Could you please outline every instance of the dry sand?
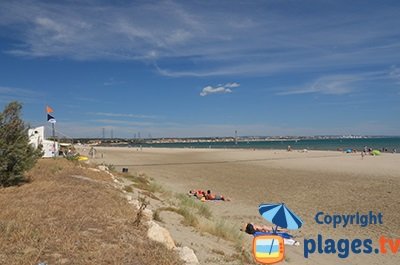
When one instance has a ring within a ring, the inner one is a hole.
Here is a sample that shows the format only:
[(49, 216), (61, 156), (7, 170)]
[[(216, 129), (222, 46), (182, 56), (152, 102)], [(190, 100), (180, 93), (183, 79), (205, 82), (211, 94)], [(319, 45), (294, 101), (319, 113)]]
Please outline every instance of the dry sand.
[[(368, 156), (362, 159), (360, 154), (349, 154), (327, 151), (293, 152), (265, 150), (183, 149), (151, 148), (136, 149), (138, 148), (97, 147), (97, 158), (92, 161), (98, 163), (113, 164), (117, 169), (128, 168), (130, 172), (143, 172), (172, 191), (184, 193), (193, 188), (208, 189), (231, 198), (232, 202), (208, 202), (214, 214), (238, 226), (244, 222), (252, 222), (268, 224), (258, 213), (258, 204), (270, 202), (284, 202), (305, 221), (301, 230), (292, 232), (301, 243), (301, 247), (286, 247), (286, 253), (289, 258), (285, 263), (298, 264), (400, 264), (400, 253), (383, 255), (350, 253), (347, 259), (339, 259), (336, 254), (312, 254), (308, 259), (304, 259), (303, 242), (305, 238), (316, 238), (319, 233), (325, 238), (372, 239), (374, 248), (378, 246), (378, 240), (381, 235), (394, 238), (400, 238), (400, 154), (385, 154), (376, 157)], [(333, 214), (353, 214), (357, 212), (365, 214), (370, 211), (383, 213), (383, 225), (370, 225), (364, 228), (357, 225), (351, 225), (345, 228), (332, 228), (332, 226), (316, 224), (314, 217), (318, 211)], [(249, 250), (251, 240), (249, 235)]]

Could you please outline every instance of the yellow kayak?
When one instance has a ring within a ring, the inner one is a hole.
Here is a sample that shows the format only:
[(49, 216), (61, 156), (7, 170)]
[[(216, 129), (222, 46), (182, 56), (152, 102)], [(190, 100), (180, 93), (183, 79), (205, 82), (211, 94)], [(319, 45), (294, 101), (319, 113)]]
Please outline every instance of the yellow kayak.
[(77, 160), (80, 161), (87, 161), (89, 158), (86, 156), (78, 156)]

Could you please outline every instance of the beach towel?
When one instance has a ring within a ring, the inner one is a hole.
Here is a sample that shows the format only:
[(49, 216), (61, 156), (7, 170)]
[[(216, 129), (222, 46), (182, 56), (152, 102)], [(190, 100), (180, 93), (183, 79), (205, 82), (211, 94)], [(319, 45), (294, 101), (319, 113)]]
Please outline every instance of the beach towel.
[(299, 242), (293, 239), (293, 236), (287, 233), (281, 232), (276, 233), (268, 232), (256, 232), (252, 235), (255, 237), (263, 235), (277, 235), (282, 237), (285, 245), (295, 246), (299, 246), (300, 244)]
[(282, 237), (282, 238), (291, 239), (293, 238), (293, 236), (285, 232), (279, 232), (275, 233), (271, 232), (256, 232), (252, 235), (254, 236), (261, 235), (278, 235)]

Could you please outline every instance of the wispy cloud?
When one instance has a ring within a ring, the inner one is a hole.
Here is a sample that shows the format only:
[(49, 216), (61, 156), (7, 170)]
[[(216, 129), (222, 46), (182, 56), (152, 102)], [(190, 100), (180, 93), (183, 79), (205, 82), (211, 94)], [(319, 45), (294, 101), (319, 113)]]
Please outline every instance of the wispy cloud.
[(320, 77), (313, 81), (302, 86), (297, 87), (285, 88), (281, 91), (275, 94), (280, 95), (287, 95), (308, 94), (315, 93), (315, 94), (338, 95), (342, 95), (349, 94), (356, 91), (366, 82), (370, 83), (381, 80), (387, 80), (391, 78), (392, 74), (388, 75), (386, 71), (376, 71), (372, 72), (356, 73), (354, 74), (328, 75)]
[(101, 116), (110, 117), (122, 117), (131, 118), (148, 119), (154, 119), (158, 117), (154, 115), (130, 114), (131, 113), (118, 113), (100, 112), (89, 112), (86, 114), (91, 115)]
[[(312, 16), (304, 16), (302, 12), (291, 12), (300, 8), (294, 2), (280, 6), (280, 1), (266, 5), (261, 5), (257, 2), (234, 2), (229, 10), (221, 3), (158, 1), (128, 3), (112, 5), (97, 2), (17, 1), (0, 1), (0, 27), (14, 32), (15, 45), (8, 47), (6, 52), (18, 56), (41, 57), (51, 56), (79, 60), (138, 60), (155, 67), (158, 74), (175, 77), (194, 76), (194, 77), (243, 74), (263, 76), (278, 73), (287, 73), (318, 70), (347, 69), (395, 64), (400, 60), (400, 50), (399, 32), (395, 30), (400, 27), (397, 10), (389, 5), (367, 4), (356, 10), (351, 6), (345, 9), (341, 8), (341, 1), (331, 1), (322, 5), (314, 3), (318, 12)], [(175, 64), (169, 64), (172, 58)]]
[(112, 125), (129, 126), (146, 127), (154, 125), (156, 123), (148, 122), (129, 121), (122, 120), (104, 119), (99, 119), (95, 120), (92, 120), (92, 122), (100, 123), (105, 124)]
[(354, 89), (353, 83), (359, 80), (359, 78), (352, 76), (330, 76), (324, 77), (319, 78), (311, 84), (303, 87), (292, 89), (285, 91), (277, 93), (279, 95), (289, 95), (300, 94), (317, 93), (335, 95), (341, 95), (351, 93)]
[(114, 86), (121, 85), (125, 83), (124, 81), (117, 81), (113, 79), (111, 79), (102, 83), (104, 84), (102, 85), (107, 86)]
[(205, 96), (215, 94), (223, 94), (232, 93), (232, 92), (231, 88), (235, 88), (240, 86), (240, 84), (235, 82), (231, 83), (228, 83), (224, 85), (219, 85), (214, 87), (212, 86), (207, 86), (203, 88), (200, 94), (200, 96)]
[(43, 97), (43, 93), (42, 92), (25, 89), (10, 87), (0, 86), (0, 101), (4, 102), (8, 102), (16, 100), (20, 101), (24, 103), (28, 103), (37, 102), (39, 98)]
[(397, 66), (392, 66), (389, 72), (389, 76), (396, 81), (396, 83), (400, 85), (400, 68), (396, 67)]
[[(118, 5), (112, 5), (96, 3), (71, 3), (28, 1), (19, 2), (0, 2), (0, 26), (18, 29), (18, 37), (25, 45), (12, 48), (7, 52), (15, 55), (36, 57), (53, 56), (70, 58), (80, 60), (104, 59), (113, 60), (143, 60), (169, 56), (173, 53), (171, 49), (191, 39), (196, 23), (192, 21), (191, 15), (184, 11), (181, 6), (172, 2), (167, 2)], [(155, 23), (152, 17), (157, 17), (161, 23)]]
[(78, 97), (74, 97), (74, 99), (82, 102), (95, 103), (103, 103), (101, 104), (107, 103), (111, 103), (113, 102), (101, 100), (94, 97), (84, 97), (80, 96)]
[(0, 94), (3, 95), (12, 95), (23, 96), (32, 95), (36, 93), (33, 91), (19, 88), (15, 88), (0, 86)]

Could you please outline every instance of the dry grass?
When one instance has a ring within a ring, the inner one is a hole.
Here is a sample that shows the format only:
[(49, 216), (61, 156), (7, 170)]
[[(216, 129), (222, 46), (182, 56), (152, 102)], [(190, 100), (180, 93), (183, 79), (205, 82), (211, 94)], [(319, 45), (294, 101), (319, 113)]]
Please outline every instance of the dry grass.
[(221, 219), (217, 219), (210, 222), (202, 222), (197, 228), (199, 231), (204, 232), (234, 243), (235, 249), (238, 252), (231, 256), (225, 256), (226, 261), (229, 262), (236, 260), (240, 261), (243, 264), (255, 264), (251, 253), (244, 247), (243, 234), (236, 226), (228, 223)]
[(133, 192), (133, 188), (130, 186), (124, 186), (123, 190), (124, 189), (127, 193), (128, 192), (132, 193)]
[[(96, 172), (80, 167), (75, 163), (62, 159), (40, 160), (36, 167), (29, 172), (31, 182), (22, 186), (0, 189), (0, 264), (37, 264), (42, 261), (51, 264), (167, 264), (182, 264), (176, 254), (157, 243), (148, 240), (146, 236), (146, 228), (142, 225), (135, 227), (133, 223), (137, 214), (116, 189), (111, 187), (110, 176), (105, 173)], [(87, 177), (93, 180), (75, 178), (71, 175)]]
[[(153, 214), (154, 220), (162, 222), (160, 215), (161, 211), (169, 211), (177, 213), (183, 217), (182, 224), (194, 227), (199, 233), (206, 233), (231, 242), (233, 243), (237, 252), (235, 255), (229, 256), (225, 256), (225, 262), (239, 261), (244, 264), (254, 264), (251, 254), (243, 246), (243, 235), (237, 227), (238, 226), (225, 222), (227, 221), (217, 218), (212, 218), (212, 212), (208, 206), (198, 200), (188, 196), (185, 194), (174, 194), (178, 202), (172, 203), (178, 207), (168, 206), (170, 207), (159, 207)], [(198, 218), (199, 215), (206, 218)]]
[(145, 174), (125, 175), (123, 174), (122, 176), (133, 182), (133, 186), (136, 188), (141, 189), (141, 190), (151, 192), (149, 193), (163, 192), (163, 190), (162, 186), (156, 183), (145, 175)]
[(213, 235), (235, 243), (241, 243), (243, 238), (242, 234), (236, 226), (227, 223), (223, 220), (216, 220), (212, 222), (202, 223), (202, 225), (198, 229), (202, 232), (206, 232)]
[(160, 222), (164, 222), (161, 217), (160, 215), (160, 211), (156, 210), (157, 211), (153, 211), (153, 220)]
[(197, 213), (202, 216), (208, 219), (210, 219), (212, 217), (212, 213), (209, 207), (204, 203), (197, 199), (192, 196), (190, 197), (184, 194), (176, 194), (176, 198), (179, 200), (180, 206), (197, 209)]
[(189, 226), (196, 227), (200, 226), (199, 225), (199, 221), (197, 217), (187, 208), (186, 207), (182, 207), (178, 208), (169, 206), (170, 207), (162, 207), (157, 209), (153, 215), (153, 217), (155, 217), (160, 220), (157, 221), (162, 221), (159, 215), (160, 212), (165, 211), (175, 212), (183, 217), (182, 224)]
[[(168, 210), (176, 212), (180, 214), (184, 217), (185, 223), (195, 227), (201, 232), (205, 232), (223, 239), (236, 243), (241, 243), (243, 238), (242, 233), (238, 230), (236, 226), (229, 224), (223, 220), (217, 219), (211, 219), (212, 213), (208, 206), (206, 204), (184, 194), (176, 194), (176, 198), (177, 198), (179, 202), (179, 208), (169, 207), (165, 208), (161, 208), (158, 210)], [(207, 218), (208, 220), (203, 219), (203, 222), (199, 222), (196, 216), (193, 212), (194, 210), (197, 214)]]

